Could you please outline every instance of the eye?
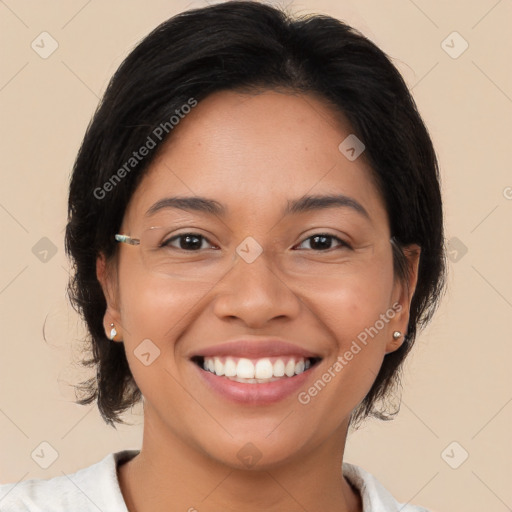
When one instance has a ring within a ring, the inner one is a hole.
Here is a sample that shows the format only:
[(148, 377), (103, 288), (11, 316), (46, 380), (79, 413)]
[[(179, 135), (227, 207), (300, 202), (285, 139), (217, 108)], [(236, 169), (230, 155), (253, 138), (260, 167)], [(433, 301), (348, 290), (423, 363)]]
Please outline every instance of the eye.
[[(202, 249), (212, 248), (217, 250), (217, 247), (210, 243), (206, 237), (197, 233), (181, 233), (183, 234), (176, 235), (162, 242), (161, 246), (173, 248), (190, 252), (196, 252)], [(341, 239), (333, 235), (319, 233), (309, 237), (302, 242), (298, 247), (308, 242), (310, 246), (309, 248), (319, 252), (322, 251), (324, 252), (333, 249), (332, 244), (333, 241), (337, 242), (339, 248), (345, 247), (351, 249), (350, 245)], [(204, 245), (206, 242), (206, 248)]]
[[(203, 243), (206, 242), (210, 246), (205, 248), (217, 248), (214, 246), (203, 236), (199, 234), (195, 233), (183, 233), (172, 237), (162, 242), (161, 247), (170, 247), (191, 252), (197, 251), (203, 248)], [(178, 246), (175, 245), (176, 240)]]
[(311, 236), (305, 239), (300, 245), (302, 245), (309, 241), (310, 248), (316, 251), (326, 251), (332, 249), (331, 244), (333, 240), (339, 243), (340, 248), (346, 247), (345, 248), (351, 249), (350, 245), (341, 239), (333, 235), (327, 234), (318, 233)]

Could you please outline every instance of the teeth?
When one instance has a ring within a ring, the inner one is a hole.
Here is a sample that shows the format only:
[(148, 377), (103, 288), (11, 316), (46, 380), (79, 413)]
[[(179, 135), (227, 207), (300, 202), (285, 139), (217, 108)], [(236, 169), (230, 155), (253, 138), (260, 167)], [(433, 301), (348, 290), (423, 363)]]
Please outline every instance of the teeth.
[(241, 358), (236, 360), (228, 356), (224, 361), (218, 357), (205, 357), (203, 364), (203, 368), (219, 376), (225, 376), (239, 382), (252, 383), (270, 382), (284, 376), (289, 377), (300, 374), (311, 367), (311, 360), (302, 358), (277, 359), (272, 362), (270, 358), (262, 358), (254, 362), (246, 358)]
[(236, 376), (240, 378), (251, 379), (255, 378), (255, 368), (253, 363), (249, 359), (241, 358), (238, 362), (236, 369)]
[(285, 365), (283, 361), (284, 360), (279, 359), (274, 363), (273, 368), (273, 375), (276, 377), (283, 377), (285, 374)]
[(220, 376), (224, 375), (225, 371), (224, 366), (221, 361), (217, 358), (214, 358), (214, 370), (215, 374)]
[(273, 377), (273, 366), (269, 358), (265, 358), (267, 359), (262, 359), (258, 360), (255, 366), (255, 378), (260, 379), (267, 379)]
[(295, 374), (295, 361), (296, 360), (292, 359), (290, 360), (289, 360), (285, 367), (285, 372), (286, 376), (291, 377)]
[[(227, 358), (227, 359), (224, 366), (224, 375), (227, 377), (235, 377), (237, 374), (237, 367), (233, 359), (229, 358)], [(218, 360), (220, 364), (222, 364), (220, 360), (217, 358), (213, 358), (217, 360)], [(221, 375), (221, 371), (220, 373), (216, 373), (217, 375)]]

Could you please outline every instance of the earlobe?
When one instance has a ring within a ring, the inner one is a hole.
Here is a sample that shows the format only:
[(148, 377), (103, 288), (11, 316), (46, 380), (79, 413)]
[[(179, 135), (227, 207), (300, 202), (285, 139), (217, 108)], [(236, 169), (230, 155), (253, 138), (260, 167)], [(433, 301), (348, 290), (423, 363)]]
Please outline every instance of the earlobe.
[(110, 331), (109, 336), (110, 340), (114, 341), (117, 334), (117, 329), (116, 331), (115, 325), (116, 324), (112, 323), (110, 325)]
[(392, 340), (386, 344), (386, 351), (385, 353), (386, 355), (393, 352), (399, 348), (405, 342), (405, 338), (402, 332), (400, 331), (394, 331), (393, 333)]

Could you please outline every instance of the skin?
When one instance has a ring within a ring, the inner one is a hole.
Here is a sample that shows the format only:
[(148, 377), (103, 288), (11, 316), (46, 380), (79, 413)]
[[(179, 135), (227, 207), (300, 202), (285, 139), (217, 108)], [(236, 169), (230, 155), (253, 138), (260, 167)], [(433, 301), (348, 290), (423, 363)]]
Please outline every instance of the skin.
[[(351, 162), (337, 148), (352, 131), (347, 121), (315, 96), (267, 91), (254, 95), (223, 91), (209, 96), (182, 120), (140, 184), (126, 210), (121, 232), (135, 237), (162, 217), (145, 219), (145, 213), (156, 202), (168, 196), (203, 196), (214, 199), (227, 208), (226, 218), (175, 209), (165, 212), (165, 219), (173, 219), (180, 233), (197, 232), (206, 236), (202, 257), (193, 252), (174, 277), (152, 271), (141, 256), (141, 246), (120, 245), (116, 261), (110, 264), (98, 257), (97, 273), (108, 301), (104, 321), (107, 334), (113, 321), (118, 331), (116, 342), (124, 342), (131, 371), (144, 397), (144, 428), (141, 454), (119, 468), (121, 489), (130, 512), (187, 511), (362, 511), (361, 499), (340, 472), (350, 414), (367, 394), (387, 353), (397, 350), (404, 338), (393, 339), (394, 330), (406, 333), (410, 302), (416, 283), (420, 249), (414, 245), (406, 252), (411, 270), (408, 284), (394, 276), (387, 212), (363, 156)], [(242, 335), (281, 337), (322, 356), (322, 361), (313, 370), (305, 389), (324, 374), (350, 347), (353, 340), (397, 302), (402, 308), (356, 356), (306, 406), (298, 402), (296, 393), (270, 406), (234, 404), (207, 388), (189, 357), (202, 349)], [(282, 210), (289, 201), (307, 194), (343, 194), (357, 200), (368, 213), (369, 219), (349, 207), (327, 208), (283, 217)], [(235, 248), (250, 235), (264, 250), (250, 265), (236, 255)], [(133, 353), (142, 340), (149, 339), (160, 349), (160, 356), (146, 367)], [(312, 249), (310, 236), (325, 232), (351, 243), (350, 249), (331, 239), (329, 252)], [(236, 455), (248, 442), (255, 446), (261, 458), (249, 469)], [(207, 251), (211, 243), (223, 249), (223, 255)]]

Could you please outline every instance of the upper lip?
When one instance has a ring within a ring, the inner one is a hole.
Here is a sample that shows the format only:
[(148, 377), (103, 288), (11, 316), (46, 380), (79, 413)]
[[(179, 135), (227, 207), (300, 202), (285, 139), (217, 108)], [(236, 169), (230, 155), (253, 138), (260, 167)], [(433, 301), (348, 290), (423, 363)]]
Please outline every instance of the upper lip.
[(277, 338), (255, 338), (246, 337), (238, 339), (227, 341), (217, 345), (205, 347), (194, 352), (190, 357), (202, 357), (229, 356), (251, 358), (273, 357), (284, 356), (298, 356), (306, 358), (320, 358), (321, 356), (291, 342), (282, 340)]

